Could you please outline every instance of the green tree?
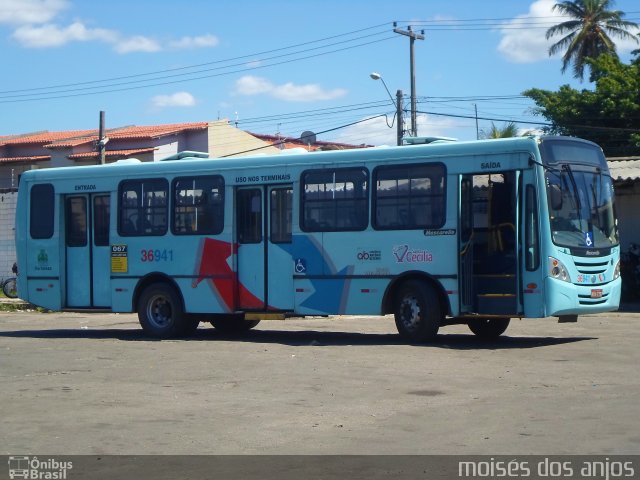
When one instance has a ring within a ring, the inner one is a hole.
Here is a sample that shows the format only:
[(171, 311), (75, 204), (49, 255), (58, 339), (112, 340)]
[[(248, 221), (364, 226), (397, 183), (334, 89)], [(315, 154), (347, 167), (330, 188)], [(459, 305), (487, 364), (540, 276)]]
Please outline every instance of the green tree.
[(605, 54), (595, 59), (587, 59), (595, 85), (595, 91), (584, 89), (579, 91), (565, 84), (557, 91), (534, 89), (527, 90), (522, 94), (533, 99), (537, 105), (534, 112), (546, 118), (552, 125), (544, 129), (549, 133), (575, 136), (591, 140), (599, 144), (608, 156), (640, 155), (640, 54), (629, 64), (622, 63), (615, 55)]
[(492, 121), (491, 128), (487, 131), (483, 130), (481, 134), (481, 138), (486, 139), (490, 139), (507, 138), (514, 137), (518, 136), (518, 130), (517, 125), (513, 122), (506, 123), (502, 128), (498, 127)]
[(564, 35), (561, 39), (549, 48), (550, 57), (561, 51), (565, 52), (562, 58), (562, 74), (567, 68), (572, 62), (574, 77), (582, 80), (584, 76), (584, 69), (588, 58), (595, 59), (604, 52), (617, 57), (616, 46), (610, 36), (627, 39), (639, 40), (628, 30), (638, 27), (636, 23), (623, 20), (624, 12), (609, 9), (615, 4), (614, 0), (575, 0), (560, 2), (554, 5), (553, 10), (571, 18), (548, 29), (545, 37), (549, 39), (557, 35)]

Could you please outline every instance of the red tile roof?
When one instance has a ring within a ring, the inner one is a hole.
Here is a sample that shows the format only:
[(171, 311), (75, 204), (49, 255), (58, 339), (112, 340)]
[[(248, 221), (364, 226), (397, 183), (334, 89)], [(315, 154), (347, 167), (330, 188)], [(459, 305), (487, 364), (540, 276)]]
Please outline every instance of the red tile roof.
[(204, 130), (208, 128), (209, 122), (192, 122), (188, 123), (170, 124), (150, 126), (133, 126), (116, 129), (107, 132), (107, 137), (114, 139), (147, 138), (157, 138), (189, 130)]
[(46, 144), (70, 137), (78, 137), (84, 135), (89, 135), (96, 130), (78, 130), (76, 131), (48, 132), (39, 132), (35, 133), (9, 137), (0, 141), (0, 146), (5, 145), (38, 144)]
[(51, 156), (44, 155), (40, 156), (34, 156), (12, 157), (0, 157), (0, 163), (10, 163), (27, 162), (46, 161), (51, 159)]
[[(91, 130), (79, 130), (52, 132), (39, 132), (16, 136), (0, 137), (0, 146), (7, 145), (17, 145), (40, 144), (48, 148), (69, 148), (98, 140), (98, 129)], [(191, 122), (187, 123), (170, 124), (147, 126), (130, 126), (112, 129), (108, 129), (106, 133), (110, 139), (151, 139), (179, 133), (183, 131), (198, 130), (204, 130), (208, 128), (208, 122)]]
[[(146, 147), (148, 148), (143, 148), (123, 150), (108, 150), (104, 153), (107, 158), (112, 157), (126, 157), (139, 154), (152, 152), (157, 149), (153, 147)], [(96, 158), (98, 157), (98, 152), (87, 152), (69, 155), (68, 154), (68, 158), (73, 160), (77, 159)]]

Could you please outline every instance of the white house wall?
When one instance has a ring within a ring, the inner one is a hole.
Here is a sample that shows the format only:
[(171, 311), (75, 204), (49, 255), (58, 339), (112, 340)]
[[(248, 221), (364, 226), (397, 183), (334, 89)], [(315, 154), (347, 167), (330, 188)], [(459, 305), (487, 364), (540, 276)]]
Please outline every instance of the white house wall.
[(11, 192), (0, 193), (0, 278), (4, 278), (12, 276), (11, 267), (16, 260), (15, 243), (15, 215), (17, 196), (17, 192), (13, 191)]

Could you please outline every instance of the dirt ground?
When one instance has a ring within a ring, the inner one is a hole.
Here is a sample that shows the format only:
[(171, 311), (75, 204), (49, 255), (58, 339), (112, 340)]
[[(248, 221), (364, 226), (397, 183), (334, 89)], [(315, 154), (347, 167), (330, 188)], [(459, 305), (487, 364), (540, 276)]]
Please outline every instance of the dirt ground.
[(397, 336), (392, 317), (347, 317), (263, 322), (246, 336), (236, 337), (218, 334), (210, 325), (202, 325), (191, 339), (158, 341), (144, 337), (134, 315), (18, 312), (0, 312), (0, 361), (2, 420), (0, 427), (1, 454), (196, 454), (598, 454), (638, 454), (640, 450), (640, 354), (639, 313), (617, 313), (581, 317), (577, 324), (558, 324), (555, 319), (514, 320), (500, 341), (480, 342), (463, 326), (443, 327), (436, 343), (408, 346)]

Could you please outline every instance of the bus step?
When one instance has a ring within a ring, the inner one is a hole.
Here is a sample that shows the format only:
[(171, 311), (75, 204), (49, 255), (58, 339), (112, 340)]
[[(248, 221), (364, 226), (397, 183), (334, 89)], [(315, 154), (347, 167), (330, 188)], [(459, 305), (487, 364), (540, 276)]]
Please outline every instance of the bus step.
[(482, 314), (502, 315), (505, 314), (514, 314), (518, 312), (517, 297), (515, 294), (481, 294), (476, 296), (477, 306), (477, 313)]
[(244, 319), (247, 320), (285, 320), (285, 313), (261, 312), (251, 312), (244, 314)]
[(516, 285), (516, 276), (507, 274), (505, 275), (474, 275), (474, 282), (475, 292), (480, 295), (496, 293), (511, 294), (515, 293)]

